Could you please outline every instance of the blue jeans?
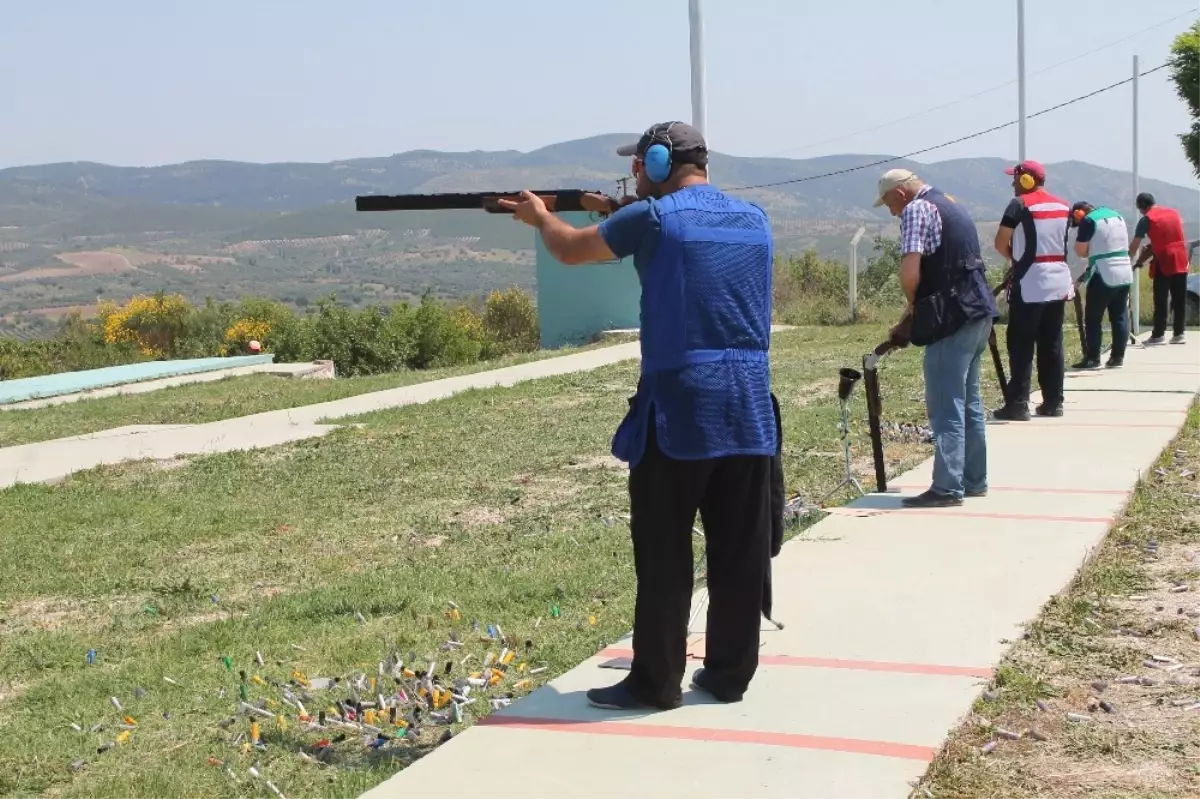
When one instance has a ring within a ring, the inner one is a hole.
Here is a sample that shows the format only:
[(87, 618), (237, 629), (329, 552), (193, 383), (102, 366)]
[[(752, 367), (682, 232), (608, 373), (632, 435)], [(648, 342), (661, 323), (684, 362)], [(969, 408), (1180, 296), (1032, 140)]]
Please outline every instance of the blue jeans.
[(970, 322), (952, 335), (925, 347), (923, 364), (926, 404), (935, 447), (932, 490), (936, 493), (961, 498), (965, 491), (978, 492), (987, 489), (987, 467), (985, 430), (986, 416), (980, 389), (980, 369), (992, 324), (990, 318)]

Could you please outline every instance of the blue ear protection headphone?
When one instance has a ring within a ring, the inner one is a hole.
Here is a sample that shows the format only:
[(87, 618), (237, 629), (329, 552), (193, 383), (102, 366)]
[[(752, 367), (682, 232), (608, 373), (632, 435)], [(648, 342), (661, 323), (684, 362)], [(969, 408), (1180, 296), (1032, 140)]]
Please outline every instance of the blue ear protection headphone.
[(672, 168), (672, 159), (673, 145), (669, 135), (670, 129), (675, 123), (671, 123), (665, 130), (657, 131), (653, 134), (653, 140), (643, 156), (643, 162), (647, 178), (654, 183), (662, 183), (669, 178)]

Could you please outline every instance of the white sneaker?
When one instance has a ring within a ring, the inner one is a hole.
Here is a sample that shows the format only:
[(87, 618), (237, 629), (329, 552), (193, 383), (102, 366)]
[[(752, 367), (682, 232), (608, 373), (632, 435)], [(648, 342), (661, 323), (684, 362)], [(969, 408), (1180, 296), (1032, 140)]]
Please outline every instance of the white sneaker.
[(1143, 342), (1143, 346), (1154, 346), (1161, 345), (1165, 343), (1164, 336), (1153, 336), (1148, 338)]
[(1173, 336), (1170, 340), (1170, 344), (1181, 344), (1185, 343), (1185, 334), (1179, 334)]

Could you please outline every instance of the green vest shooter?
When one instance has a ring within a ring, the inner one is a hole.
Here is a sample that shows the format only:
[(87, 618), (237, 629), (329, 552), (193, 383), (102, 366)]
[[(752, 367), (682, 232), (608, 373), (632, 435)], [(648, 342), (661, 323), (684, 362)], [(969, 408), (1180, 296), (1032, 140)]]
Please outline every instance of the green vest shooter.
[(1087, 244), (1088, 267), (1081, 282), (1085, 284), (1097, 276), (1107, 286), (1113, 288), (1132, 285), (1132, 263), (1129, 251), (1129, 234), (1125, 221), (1117, 212), (1105, 207), (1095, 207), (1080, 220), (1077, 242)]
[(1133, 270), (1129, 247), (1129, 232), (1122, 216), (1108, 207), (1096, 207), (1086, 202), (1076, 202), (1071, 210), (1070, 224), (1078, 229), (1075, 247), (1077, 256), (1087, 259), (1088, 266), (1080, 281), (1086, 288), (1086, 307), (1084, 315), (1084, 357), (1073, 367), (1077, 369), (1095, 369), (1101, 366), (1102, 322), (1107, 313), (1112, 331), (1111, 352), (1106, 367), (1113, 368), (1122, 366), (1128, 338), (1128, 299), (1133, 277)]

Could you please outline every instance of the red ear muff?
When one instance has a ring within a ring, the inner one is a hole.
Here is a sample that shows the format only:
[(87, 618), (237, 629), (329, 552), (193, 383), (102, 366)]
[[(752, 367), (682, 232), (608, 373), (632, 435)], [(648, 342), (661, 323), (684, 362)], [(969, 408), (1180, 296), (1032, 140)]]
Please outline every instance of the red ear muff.
[(1073, 213), (1074, 220), (1078, 223), (1087, 215), (1082, 209), (1076, 209)]

